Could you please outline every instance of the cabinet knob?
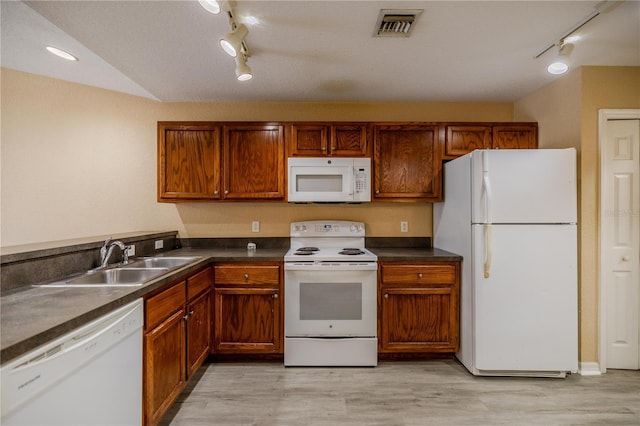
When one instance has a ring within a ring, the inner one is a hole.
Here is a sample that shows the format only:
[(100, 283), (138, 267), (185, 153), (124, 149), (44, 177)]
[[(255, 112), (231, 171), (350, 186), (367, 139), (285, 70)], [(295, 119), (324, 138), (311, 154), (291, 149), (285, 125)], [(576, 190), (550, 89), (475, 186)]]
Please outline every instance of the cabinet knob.
[(326, 151), (327, 148), (324, 146), (322, 146), (321, 149), (322, 151)]
[(273, 294), (273, 298), (276, 299), (278, 299), (278, 294)]
[(418, 278), (421, 279), (423, 278), (423, 274), (422, 273), (418, 273)]
[(183, 320), (186, 320), (184, 321), (188, 320), (188, 315), (184, 315), (183, 318)]
[(224, 194), (228, 194), (229, 192), (230, 191), (226, 190), (225, 189)]
[(218, 190), (214, 190), (214, 194), (218, 194), (220, 192)]
[(388, 294), (384, 294), (384, 298), (387, 299), (389, 298), (389, 295)]
[(336, 146), (332, 146), (331, 148), (334, 152), (335, 151), (337, 147)]
[(381, 193), (380, 192), (377, 188), (375, 192), (377, 193), (375, 194), (377, 194)]
[(194, 311), (192, 309), (189, 313), (189, 316), (193, 316), (194, 315)]
[(249, 279), (249, 274), (245, 273), (244, 275), (244, 279), (247, 280)]

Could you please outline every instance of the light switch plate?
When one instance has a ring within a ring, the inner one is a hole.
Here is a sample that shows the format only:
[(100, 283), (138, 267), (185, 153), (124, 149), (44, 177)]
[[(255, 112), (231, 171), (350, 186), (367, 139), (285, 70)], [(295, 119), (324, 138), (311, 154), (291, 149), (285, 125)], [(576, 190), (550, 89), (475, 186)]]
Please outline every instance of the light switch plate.
[(260, 222), (258, 221), (253, 221), (252, 224), (252, 232), (260, 232)]
[(400, 224), (400, 228), (401, 232), (405, 233), (408, 232), (408, 222), (406, 221), (401, 221)]

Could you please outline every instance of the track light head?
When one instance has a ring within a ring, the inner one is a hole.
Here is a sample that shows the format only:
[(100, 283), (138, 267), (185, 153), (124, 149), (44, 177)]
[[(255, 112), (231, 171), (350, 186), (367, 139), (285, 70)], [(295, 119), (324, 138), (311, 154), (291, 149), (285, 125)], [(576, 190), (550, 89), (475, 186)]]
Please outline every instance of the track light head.
[(244, 38), (248, 32), (248, 30), (244, 24), (238, 24), (233, 31), (227, 34), (219, 40), (220, 45), (227, 54), (233, 57), (237, 57), (241, 49), (242, 41), (243, 43)]
[(237, 81), (246, 81), (251, 80), (253, 76), (252, 71), (246, 62), (246, 58), (244, 54), (240, 52), (235, 58), (236, 65), (235, 72)]
[(198, 1), (203, 8), (207, 11), (213, 14), (218, 14), (221, 12), (221, 8), (219, 4), (216, 0), (198, 0)]
[(554, 59), (552, 63), (548, 66), (547, 70), (550, 74), (557, 75), (563, 74), (567, 72), (569, 68), (568, 59), (569, 55), (573, 49), (573, 44), (566, 43), (562, 40), (559, 44), (558, 51), (558, 55)]

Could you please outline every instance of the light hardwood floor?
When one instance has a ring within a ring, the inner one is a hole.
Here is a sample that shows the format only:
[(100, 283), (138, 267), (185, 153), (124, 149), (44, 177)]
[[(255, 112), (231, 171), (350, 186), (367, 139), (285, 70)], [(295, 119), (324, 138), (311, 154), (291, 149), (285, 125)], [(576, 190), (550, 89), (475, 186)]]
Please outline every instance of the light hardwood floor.
[(268, 426), (301, 425), (382, 425), (386, 426), (421, 425), (640, 425), (640, 371), (611, 370), (601, 376), (570, 375), (565, 379), (474, 377), (454, 359), (404, 362), (382, 362), (374, 368), (286, 368), (280, 363), (210, 363), (203, 366), (162, 421), (162, 425), (185, 426), (210, 425), (251, 425)]

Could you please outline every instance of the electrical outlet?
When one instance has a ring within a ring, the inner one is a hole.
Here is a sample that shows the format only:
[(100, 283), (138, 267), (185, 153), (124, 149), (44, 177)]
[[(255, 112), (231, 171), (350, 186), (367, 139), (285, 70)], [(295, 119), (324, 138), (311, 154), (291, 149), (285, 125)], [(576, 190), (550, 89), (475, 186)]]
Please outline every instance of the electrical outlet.
[(127, 254), (129, 257), (135, 256), (135, 246), (134, 244), (131, 244), (129, 247), (128, 245)]
[(252, 232), (256, 232), (254, 233), (260, 232), (260, 222), (258, 221), (252, 221), (252, 226), (251, 228)]
[(163, 247), (163, 240), (156, 240), (155, 243), (155, 247), (156, 251), (158, 249), (162, 249)]
[(406, 221), (401, 221), (400, 224), (400, 231), (404, 233), (408, 232), (408, 222)]

